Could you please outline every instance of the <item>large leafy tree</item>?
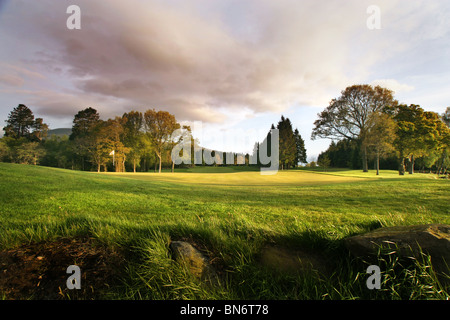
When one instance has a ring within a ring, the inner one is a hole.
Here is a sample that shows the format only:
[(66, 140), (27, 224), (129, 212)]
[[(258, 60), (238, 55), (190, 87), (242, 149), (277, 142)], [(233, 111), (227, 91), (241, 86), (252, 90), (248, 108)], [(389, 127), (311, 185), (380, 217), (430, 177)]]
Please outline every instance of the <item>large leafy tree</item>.
[(385, 113), (379, 112), (373, 112), (368, 119), (368, 126), (369, 128), (366, 133), (362, 142), (363, 148), (367, 149), (371, 151), (375, 154), (376, 160), (376, 167), (377, 175), (379, 175), (379, 171), (380, 167), (379, 162), (380, 158), (386, 156), (394, 151), (394, 142), (396, 134), (396, 125), (392, 117)]
[(409, 172), (411, 175), (414, 171), (414, 163), (416, 158), (427, 156), (434, 152), (445, 152), (449, 145), (450, 134), (448, 128), (437, 113), (425, 111), (418, 105), (399, 105), (394, 111), (394, 118), (397, 124), (397, 138), (394, 142), (399, 153), (400, 161), (399, 173), (404, 175), (405, 169), (405, 159), (409, 160)]
[[(369, 128), (368, 118), (373, 112), (382, 111), (398, 104), (393, 95), (393, 91), (379, 86), (361, 85), (353, 85), (342, 91), (340, 97), (332, 100), (327, 108), (318, 115), (320, 117), (315, 121), (311, 139), (322, 138), (327, 138), (337, 140), (345, 139), (354, 140), (361, 146), (363, 140)], [(363, 171), (368, 172), (367, 156), (367, 152), (366, 148), (362, 148)]]
[(123, 142), (125, 147), (129, 148), (129, 152), (128, 157), (132, 162), (133, 166), (133, 171), (136, 172), (136, 167), (140, 162), (142, 156), (143, 156), (148, 145), (145, 140), (149, 138), (144, 134), (144, 121), (143, 114), (138, 111), (131, 111), (122, 115), (122, 123), (124, 131), (123, 136)]
[(99, 121), (96, 126), (92, 130), (86, 144), (87, 154), (89, 158), (97, 167), (99, 173), (102, 165), (106, 172), (107, 164), (111, 161), (113, 161), (113, 165), (116, 172), (125, 172), (125, 165), (126, 157), (130, 150), (130, 149), (123, 144), (123, 136), (124, 130), (122, 124), (122, 117), (117, 117), (114, 119), (109, 119), (106, 121)]
[(174, 131), (180, 128), (180, 124), (176, 120), (175, 116), (165, 111), (156, 111), (153, 109), (148, 109), (144, 114), (144, 122), (147, 135), (152, 143), (154, 149), (159, 161), (159, 173), (161, 173), (162, 159), (162, 155), (167, 146), (167, 144), (171, 142), (172, 134)]

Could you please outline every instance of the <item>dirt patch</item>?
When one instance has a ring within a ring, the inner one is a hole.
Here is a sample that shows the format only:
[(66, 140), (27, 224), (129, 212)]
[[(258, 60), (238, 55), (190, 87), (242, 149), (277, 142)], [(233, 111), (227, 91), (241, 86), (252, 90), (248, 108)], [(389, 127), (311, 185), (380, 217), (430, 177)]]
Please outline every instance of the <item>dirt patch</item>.
[[(0, 298), (14, 299), (58, 300), (65, 299), (80, 300), (104, 298), (112, 286), (118, 282), (119, 272), (124, 261), (123, 254), (114, 249), (108, 248), (95, 242), (93, 238), (63, 238), (56, 241), (33, 243), (9, 250), (0, 251)], [(68, 290), (66, 282), (71, 275), (65, 272), (70, 265), (77, 265), (81, 271), (81, 289)]]

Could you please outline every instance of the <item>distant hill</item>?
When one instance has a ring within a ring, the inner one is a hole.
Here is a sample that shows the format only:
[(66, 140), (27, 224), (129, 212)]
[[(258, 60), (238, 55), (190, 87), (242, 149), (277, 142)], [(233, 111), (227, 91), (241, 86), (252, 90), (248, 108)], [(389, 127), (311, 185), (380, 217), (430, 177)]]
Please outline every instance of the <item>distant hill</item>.
[(69, 136), (71, 134), (72, 130), (71, 128), (56, 128), (58, 129), (53, 129), (48, 131), (48, 137), (52, 137), (50, 136), (55, 135), (61, 137), (65, 135)]

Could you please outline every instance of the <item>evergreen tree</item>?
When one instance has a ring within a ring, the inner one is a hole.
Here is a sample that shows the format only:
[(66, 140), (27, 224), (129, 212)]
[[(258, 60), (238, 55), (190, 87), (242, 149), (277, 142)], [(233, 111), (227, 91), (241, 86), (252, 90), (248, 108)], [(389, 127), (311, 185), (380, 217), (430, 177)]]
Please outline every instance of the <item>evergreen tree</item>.
[(294, 133), (296, 145), (296, 150), (295, 165), (297, 165), (299, 163), (307, 163), (307, 158), (305, 146), (305, 143), (300, 134), (298, 130), (299, 129), (295, 129)]
[(97, 111), (90, 107), (85, 109), (78, 112), (74, 117), (73, 123), (72, 132), (68, 139), (74, 143), (72, 144), (74, 153), (80, 157), (81, 163), (81, 169), (85, 171), (85, 161), (87, 158), (91, 158), (92, 146), (96, 143), (95, 138), (98, 128), (101, 123), (100, 117)]
[(283, 115), (278, 123), (277, 128), (279, 131), (279, 160), (282, 170), (287, 169), (291, 166), (294, 166), (297, 156), (297, 150), (296, 139), (293, 131), (291, 122), (288, 118), (284, 118)]
[(20, 104), (15, 108), (10, 113), (7, 120), (6, 119), (7, 126), (3, 128), (6, 137), (20, 138), (23, 137), (29, 138), (30, 134), (30, 130), (35, 122), (33, 112), (29, 108), (22, 104)]

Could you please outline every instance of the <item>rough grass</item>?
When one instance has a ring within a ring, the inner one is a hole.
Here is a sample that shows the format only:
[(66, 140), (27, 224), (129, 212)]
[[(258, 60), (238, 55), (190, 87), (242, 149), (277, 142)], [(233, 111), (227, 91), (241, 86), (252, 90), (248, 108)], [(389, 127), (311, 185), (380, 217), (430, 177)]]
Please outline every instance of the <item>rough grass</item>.
[[(357, 171), (315, 172), (300, 170), (285, 171), (271, 176), (261, 176), (258, 171), (221, 173), (222, 168), (208, 168), (195, 172), (101, 174), (40, 167), (0, 163), (0, 250), (12, 249), (22, 244), (56, 240), (63, 237), (89, 236), (108, 246), (121, 248), (129, 253), (126, 268), (122, 271), (121, 286), (112, 288), (108, 296), (123, 299), (320, 299), (399, 298), (393, 293), (383, 294), (368, 290), (361, 279), (366, 278), (364, 266), (349, 257), (342, 243), (342, 238), (383, 226), (441, 223), (450, 224), (449, 205), (450, 181), (423, 174), (400, 176), (394, 171), (381, 171), (381, 176)], [(274, 272), (260, 266), (257, 257), (263, 247), (274, 244), (288, 248), (304, 248), (324, 255), (336, 271), (333, 277), (326, 280), (312, 275), (294, 275)], [(220, 286), (206, 287), (173, 262), (168, 251), (169, 241), (182, 238), (198, 245), (214, 262), (219, 271), (222, 281)], [(416, 274), (415, 280), (433, 288), (429, 296), (414, 293), (414, 287), (400, 297), (439, 298), (448, 297), (447, 292), (413, 265), (408, 275)], [(394, 275), (394, 284), (390, 287), (398, 289)]]

